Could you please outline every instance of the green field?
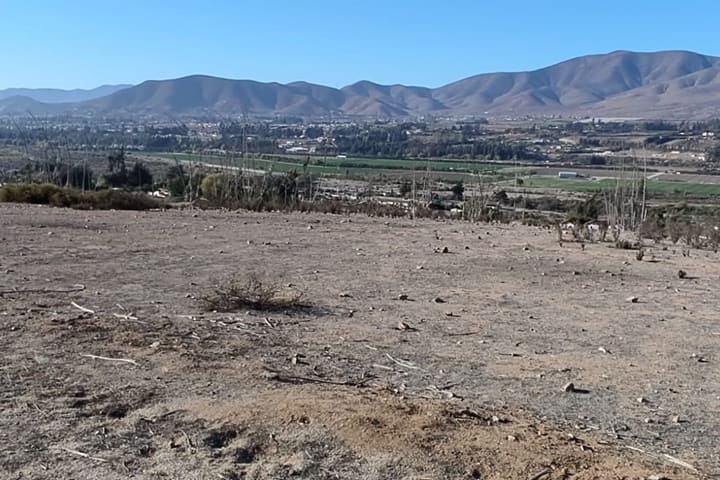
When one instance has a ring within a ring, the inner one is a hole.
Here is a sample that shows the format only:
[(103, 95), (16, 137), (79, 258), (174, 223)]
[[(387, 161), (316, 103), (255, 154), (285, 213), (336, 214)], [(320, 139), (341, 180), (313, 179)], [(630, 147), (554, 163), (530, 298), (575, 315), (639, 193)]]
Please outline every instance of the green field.
[[(318, 175), (341, 176), (349, 175), (356, 176), (382, 175), (400, 177), (409, 177), (414, 174), (424, 175), (429, 168), (432, 178), (453, 181), (477, 181), (482, 174), (484, 182), (504, 180), (510, 177), (506, 169), (495, 165), (463, 161), (418, 160), (319, 157), (310, 157), (306, 172)], [(209, 155), (178, 153), (161, 153), (149, 155), (174, 160), (196, 162), (236, 167), (243, 166), (244, 168), (278, 172), (304, 171), (306, 156), (268, 156), (264, 158), (250, 158), (243, 161), (238, 158)]]
[[(595, 192), (612, 189), (616, 185), (616, 181), (612, 179), (593, 180), (581, 179), (563, 179), (547, 177), (529, 177), (523, 179), (523, 186), (529, 188), (549, 189), (573, 192)], [(653, 194), (684, 194), (705, 197), (720, 195), (720, 184), (694, 183), (678, 181), (664, 181), (648, 180), (647, 185), (647, 192)]]
[[(322, 165), (341, 168), (388, 169), (413, 170), (428, 170), (442, 172), (448, 171), (472, 173), (476, 173), (495, 172), (499, 170), (499, 166), (485, 163), (455, 160), (394, 159), (350, 157), (345, 158), (331, 157), (311, 157), (309, 162), (313, 165)], [(279, 157), (289, 161), (296, 161), (302, 163), (306, 157), (284, 156)]]

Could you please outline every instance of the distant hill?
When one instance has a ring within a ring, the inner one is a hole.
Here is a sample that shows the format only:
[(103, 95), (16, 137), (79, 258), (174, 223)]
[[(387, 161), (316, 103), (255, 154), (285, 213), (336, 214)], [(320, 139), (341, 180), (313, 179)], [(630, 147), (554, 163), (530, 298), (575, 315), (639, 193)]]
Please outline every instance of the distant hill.
[(0, 101), (12, 97), (27, 97), (42, 103), (72, 103), (83, 102), (106, 96), (131, 86), (132, 85), (106, 85), (88, 90), (76, 89), (72, 90), (50, 89), (37, 89), (15, 88), (0, 90)]
[(42, 103), (26, 96), (16, 96), (0, 100), (0, 115), (18, 115), (23, 116), (28, 114), (37, 115), (55, 115), (63, 113), (67, 110), (67, 105), (63, 104), (52, 104)]
[[(171, 80), (147, 81), (135, 86), (121, 89), (102, 97), (63, 106), (65, 110), (106, 114), (130, 114), (287, 115), (317, 117), (335, 114), (385, 118), (430, 115), (455, 116), (490, 116), (559, 115), (664, 118), (700, 118), (720, 115), (720, 58), (684, 51), (667, 51), (648, 53), (618, 51), (607, 54), (583, 56), (534, 71), (480, 74), (437, 88), (397, 85), (379, 85), (365, 80), (339, 89), (302, 82), (286, 84), (257, 82), (250, 80), (232, 80), (200, 75)], [(31, 106), (40, 112), (44, 106), (35, 104)], [(22, 102), (16, 99), (13, 108)], [(0, 99), (0, 114), (3, 103)]]

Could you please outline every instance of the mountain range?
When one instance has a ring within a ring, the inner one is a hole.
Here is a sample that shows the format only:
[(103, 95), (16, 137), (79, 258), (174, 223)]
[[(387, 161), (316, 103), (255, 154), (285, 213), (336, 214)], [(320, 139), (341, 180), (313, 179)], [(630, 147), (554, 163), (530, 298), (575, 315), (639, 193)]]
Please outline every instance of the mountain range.
[(57, 103), (71, 103), (88, 101), (112, 94), (118, 91), (133, 86), (131, 85), (106, 85), (89, 90), (77, 89), (70, 90), (54, 89), (49, 88), (43, 89), (12, 88), (0, 90), (0, 100), (16, 97), (27, 97), (37, 102), (54, 104)]
[(114, 115), (163, 114), (182, 115), (289, 115), (307, 117), (338, 115), (371, 117), (458, 116), (507, 117), (548, 115), (659, 118), (704, 118), (720, 115), (720, 58), (685, 51), (639, 52), (618, 51), (607, 54), (583, 56), (533, 71), (480, 74), (437, 88), (397, 85), (383, 85), (362, 81), (339, 89), (303, 82), (285, 84), (226, 79), (199, 75), (170, 80), (147, 81), (135, 86), (108, 86), (90, 91), (20, 91), (23, 95), (3, 98), (4, 91), (0, 91), (0, 114), (54, 114), (65, 113)]

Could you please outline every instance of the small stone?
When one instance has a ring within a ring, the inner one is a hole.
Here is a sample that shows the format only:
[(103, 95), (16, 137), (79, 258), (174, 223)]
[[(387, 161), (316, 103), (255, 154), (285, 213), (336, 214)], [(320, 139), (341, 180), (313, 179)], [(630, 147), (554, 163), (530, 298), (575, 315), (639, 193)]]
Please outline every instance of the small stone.
[(678, 277), (681, 279), (683, 279), (687, 277), (687, 273), (683, 270), (679, 270), (678, 273)]
[(566, 392), (575, 392), (576, 388), (574, 384), (575, 383), (569, 382), (563, 387), (563, 391)]
[(434, 303), (443, 304), (441, 303), (446, 303), (445, 300), (440, 297), (435, 297), (433, 300)]
[(691, 354), (691, 358), (696, 360), (699, 363), (708, 363), (708, 361), (703, 356), (696, 353)]
[(450, 252), (448, 247), (446, 246), (447, 247), (443, 247), (443, 250), (442, 248), (441, 253), (446, 254), (448, 254)]
[(630, 303), (638, 303), (639, 299), (637, 296), (631, 296), (627, 298), (626, 297), (626, 301)]
[(413, 328), (408, 324), (402, 321), (399, 321), (396, 328), (401, 331), (406, 331), (413, 330)]
[(399, 295), (398, 296), (398, 300), (405, 301), (407, 301), (409, 298), (407, 294), (401, 294)]
[(350, 293), (348, 292), (343, 292), (339, 294), (340, 299), (341, 298), (350, 298), (352, 297)]
[(670, 480), (670, 478), (662, 475), (658, 475), (654, 474), (647, 477), (647, 480)]
[(648, 400), (643, 397), (639, 397), (635, 400), (639, 403), (642, 404), (644, 404), (648, 403)]
[(508, 441), (513, 442), (517, 442), (517, 437), (513, 435), (508, 435), (507, 438)]

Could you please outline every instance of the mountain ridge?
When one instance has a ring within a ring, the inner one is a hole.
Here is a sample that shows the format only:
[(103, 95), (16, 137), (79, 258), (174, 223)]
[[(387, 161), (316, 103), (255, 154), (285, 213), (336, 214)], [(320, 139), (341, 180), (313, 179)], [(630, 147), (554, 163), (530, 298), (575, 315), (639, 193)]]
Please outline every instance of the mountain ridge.
[[(465, 78), (436, 88), (396, 84), (384, 85), (364, 80), (339, 88), (299, 81), (286, 84), (248, 80), (235, 80), (203, 75), (194, 75), (168, 80), (151, 80), (96, 98), (67, 105), (61, 109), (67, 112), (104, 114), (256, 115), (260, 116), (287, 115), (314, 117), (337, 115), (370, 117), (465, 116), (504, 116), (549, 115), (649, 117), (706, 117), (720, 114), (720, 58), (682, 50), (639, 52), (619, 50), (610, 53), (580, 56), (532, 71), (484, 73)], [(25, 103), (29, 110), (42, 111), (47, 104), (22, 102), (0, 99), (0, 112), (7, 114)], [(47, 107), (48, 113), (58, 111), (57, 104)]]
[(45, 88), (9, 88), (0, 90), (0, 100), (3, 100), (14, 97), (27, 97), (37, 102), (50, 104), (69, 103), (74, 103), (86, 101), (106, 96), (126, 88), (132, 87), (132, 85), (121, 84), (123, 85), (104, 85), (91, 89), (67, 89)]

